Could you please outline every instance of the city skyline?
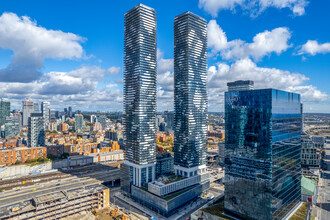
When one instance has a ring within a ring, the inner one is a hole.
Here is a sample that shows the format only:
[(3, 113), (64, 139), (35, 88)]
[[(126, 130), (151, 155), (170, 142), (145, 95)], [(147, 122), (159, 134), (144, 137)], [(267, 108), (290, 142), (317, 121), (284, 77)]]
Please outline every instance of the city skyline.
[[(21, 108), (22, 101), (28, 97), (37, 102), (50, 101), (52, 109), (62, 109), (70, 104), (75, 109), (85, 110), (122, 111), (123, 83), (123, 30), (124, 12), (140, 3), (145, 4), (158, 10), (157, 47), (158, 52), (157, 91), (157, 111), (173, 110), (173, 17), (186, 11), (190, 11), (207, 19), (208, 29), (208, 93), (209, 112), (224, 112), (224, 92), (228, 81), (254, 79), (256, 88), (272, 88), (301, 93), (305, 112), (330, 112), (327, 85), (329, 68), (327, 64), (329, 57), (329, 32), (321, 27), (329, 22), (321, 20), (321, 16), (326, 14), (324, 4), (302, 0), (288, 1), (282, 5), (260, 5), (256, 8), (248, 7), (248, 0), (238, 4), (230, 0), (228, 5), (213, 5), (211, 0), (189, 1), (176, 2), (177, 8), (168, 8), (167, 4), (148, 1), (132, 1), (126, 4), (115, 3), (101, 7), (94, 5), (90, 6), (67, 3), (65, 8), (58, 8), (57, 4), (52, 5), (55, 11), (60, 12), (62, 18), (52, 12), (45, 14), (42, 10), (50, 6), (37, 2), (29, 3), (30, 7), (25, 7), (27, 3), (17, 1), (5, 2), (1, 11), (0, 22), (3, 27), (0, 31), (0, 74), (1, 82), (0, 97), (8, 98), (11, 102), (12, 109)], [(4, 32), (8, 25), (19, 27), (16, 31)], [(85, 18), (81, 17), (86, 11), (99, 9), (99, 15), (93, 11)], [(26, 43), (14, 36), (20, 34)], [(79, 12), (70, 13), (74, 6)], [(31, 48), (35, 48), (37, 52), (31, 52)], [(54, 41), (57, 36), (60, 42)], [(274, 16), (279, 18), (274, 21)], [(41, 42), (47, 42), (47, 46)], [(23, 72), (22, 67), (26, 67)]]

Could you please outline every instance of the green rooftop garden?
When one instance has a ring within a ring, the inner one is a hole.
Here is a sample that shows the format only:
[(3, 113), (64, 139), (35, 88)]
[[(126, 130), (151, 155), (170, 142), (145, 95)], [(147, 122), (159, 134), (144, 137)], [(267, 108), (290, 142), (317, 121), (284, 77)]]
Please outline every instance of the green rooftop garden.
[(201, 210), (204, 212), (206, 212), (225, 220), (234, 220), (234, 219), (227, 216), (223, 214), (224, 210), (224, 196), (215, 201), (212, 206), (210, 206)]
[(307, 213), (308, 205), (309, 204), (306, 203), (302, 204), (300, 208), (294, 213), (295, 214), (288, 219), (290, 220), (305, 220), (305, 219)]
[(185, 192), (189, 191), (190, 189), (194, 187), (195, 186), (191, 186), (191, 187), (186, 188), (182, 190), (178, 191), (168, 195), (169, 196), (164, 197), (163, 199), (167, 200), (167, 201), (180, 195), (184, 193)]
[(164, 176), (160, 177), (157, 181), (164, 183), (164, 184), (168, 184), (182, 180), (188, 177), (184, 177), (179, 175), (171, 175), (169, 176)]

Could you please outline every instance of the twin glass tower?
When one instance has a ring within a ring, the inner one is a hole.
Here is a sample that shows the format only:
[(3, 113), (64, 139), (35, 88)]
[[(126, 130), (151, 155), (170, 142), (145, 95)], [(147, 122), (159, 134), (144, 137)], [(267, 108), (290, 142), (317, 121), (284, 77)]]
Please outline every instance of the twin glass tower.
[[(157, 70), (156, 12), (152, 8), (139, 4), (125, 14), (125, 35), (124, 58), (125, 65), (124, 78), (124, 113), (125, 163), (121, 166), (122, 178), (122, 189), (130, 193), (130, 185), (141, 187), (147, 187), (148, 182), (155, 181), (156, 149), (156, 114)], [(174, 18), (174, 81), (175, 133), (174, 156), (176, 174), (189, 177), (205, 171), (206, 155), (206, 124), (207, 102), (206, 83), (207, 41), (206, 20), (190, 12), (186, 12)]]

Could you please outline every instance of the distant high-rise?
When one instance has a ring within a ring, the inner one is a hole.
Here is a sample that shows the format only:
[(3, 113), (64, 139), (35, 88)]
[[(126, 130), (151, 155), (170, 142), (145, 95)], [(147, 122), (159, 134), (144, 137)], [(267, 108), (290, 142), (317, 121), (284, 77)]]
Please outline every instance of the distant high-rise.
[(28, 120), (28, 147), (32, 147), (43, 146), (45, 145), (45, 125), (43, 115), (42, 113), (32, 113)]
[(101, 125), (102, 126), (102, 130), (105, 130), (106, 128), (106, 121), (107, 117), (104, 115), (102, 115), (98, 117), (98, 121)]
[(175, 116), (174, 112), (165, 111), (164, 118), (166, 125), (166, 130), (169, 131), (173, 131), (174, 125), (174, 114)]
[(241, 80), (237, 80), (239, 81), (229, 82), (227, 83), (228, 89), (229, 92), (234, 91), (239, 91), (250, 90), (254, 89), (254, 82), (250, 80), (244, 80), (246, 81)]
[(52, 109), (49, 109), (49, 116), (50, 124), (52, 122), (56, 122), (56, 110)]
[(301, 143), (300, 139), (301, 123), (300, 95), (273, 89), (256, 90), (234, 91), (225, 93), (225, 163), (226, 168), (225, 177), (225, 199), (224, 204), (225, 212), (238, 216), (243, 219), (282, 219), (287, 213), (289, 206), (301, 200), (301, 163), (300, 159)]
[(5, 122), (5, 138), (11, 138), (19, 135), (20, 128), (19, 121), (19, 116), (15, 115), (16, 116), (7, 116)]
[(124, 64), (125, 68), (124, 73), (124, 130), (125, 148), (125, 164), (121, 167), (122, 175), (122, 179), (121, 183), (123, 191), (130, 192), (130, 184), (146, 187), (148, 182), (154, 181), (155, 175), (156, 151), (156, 126), (155, 122), (156, 114), (156, 79), (157, 75), (156, 68), (157, 57), (156, 30), (156, 13), (154, 9), (141, 4), (139, 4), (125, 14), (125, 23)]
[(97, 116), (95, 115), (91, 115), (90, 118), (90, 123), (94, 123), (97, 122)]
[(320, 166), (320, 148), (317, 148), (311, 139), (304, 139), (302, 140), (301, 159), (301, 164), (303, 169), (305, 170), (314, 169), (318, 169)]
[(76, 114), (75, 117), (75, 130), (77, 131), (82, 129), (83, 127), (83, 115), (79, 114)]
[(111, 130), (107, 130), (105, 133), (105, 137), (110, 139), (110, 141), (121, 141), (123, 138), (123, 134), (121, 130), (119, 129), (113, 129)]
[(10, 101), (2, 98), (0, 101), (0, 127), (5, 124), (6, 117), (9, 116), (10, 116)]
[(97, 122), (95, 122), (93, 126), (92, 128), (91, 126), (91, 131), (98, 131), (102, 130), (102, 126), (101, 123)]
[(68, 127), (66, 123), (62, 122), (61, 122), (59, 126), (59, 130), (62, 132), (67, 131), (68, 128), (66, 127)]
[(28, 126), (28, 119), (31, 115), (31, 113), (34, 113), (34, 102), (31, 100), (25, 100), (22, 102), (23, 106), (23, 126)]
[(22, 120), (22, 115), (19, 111), (18, 113), (13, 113), (13, 116), (16, 116), (18, 118), (19, 122), (19, 128), (20, 130), (22, 126), (22, 122), (23, 118)]
[(197, 173), (206, 171), (206, 146), (207, 112), (207, 90), (206, 86), (207, 80), (207, 35), (206, 20), (190, 12), (186, 12), (174, 18), (174, 106), (175, 110), (174, 141), (174, 169), (177, 174), (188, 177), (197, 175)]
[(50, 107), (50, 103), (48, 102), (41, 102), (41, 112), (44, 118), (45, 126), (45, 128), (48, 128), (50, 123), (50, 113), (49, 109)]
[(51, 122), (49, 125), (49, 130), (52, 131), (57, 131), (57, 123), (55, 122)]
[(68, 108), (68, 116), (71, 117), (73, 116), (72, 107), (70, 105)]
[(38, 103), (34, 103), (34, 113), (40, 113), (39, 104)]

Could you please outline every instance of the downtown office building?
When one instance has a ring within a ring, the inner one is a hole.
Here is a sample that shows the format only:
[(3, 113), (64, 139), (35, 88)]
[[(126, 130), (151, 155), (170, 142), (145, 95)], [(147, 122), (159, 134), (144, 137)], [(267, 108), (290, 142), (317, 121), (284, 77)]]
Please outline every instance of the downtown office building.
[(28, 122), (29, 118), (31, 115), (31, 114), (35, 112), (34, 106), (34, 102), (31, 100), (27, 99), (27, 100), (22, 101), (23, 113), (22, 120), (23, 118), (22, 123), (23, 126), (28, 126)]
[(1, 97), (0, 104), (0, 127), (5, 124), (6, 118), (6, 117), (10, 116), (10, 101), (6, 99), (2, 98)]
[(291, 93), (274, 89), (262, 89), (258, 90), (233, 91), (225, 93), (225, 127), (226, 131), (225, 144), (225, 164), (226, 168), (225, 179), (225, 200), (224, 204), (225, 212), (244, 219), (282, 219), (287, 213), (289, 205), (293, 205), (299, 201), (301, 197), (301, 163), (300, 159), (301, 143), (301, 103), (299, 94)]
[(20, 132), (20, 126), (19, 122), (20, 118), (19, 118), (20, 116), (15, 115), (13, 116), (7, 116), (5, 122), (4, 138), (13, 138), (14, 136), (18, 136)]

